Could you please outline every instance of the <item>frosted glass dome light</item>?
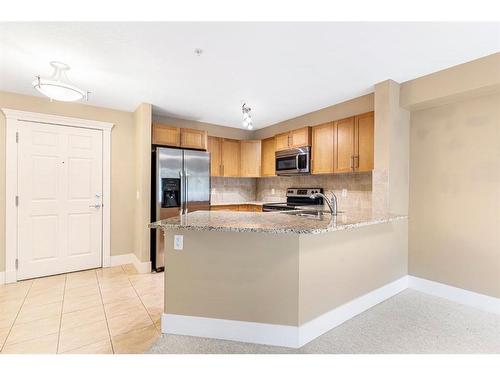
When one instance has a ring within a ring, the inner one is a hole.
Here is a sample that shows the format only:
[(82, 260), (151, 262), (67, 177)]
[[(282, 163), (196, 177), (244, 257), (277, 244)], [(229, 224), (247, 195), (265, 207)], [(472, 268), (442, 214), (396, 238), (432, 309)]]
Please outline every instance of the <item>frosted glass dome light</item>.
[(71, 84), (66, 75), (66, 71), (70, 70), (70, 67), (66, 64), (61, 62), (53, 61), (49, 63), (54, 69), (53, 74), (48, 78), (41, 78), (39, 75), (32, 83), (33, 87), (39, 92), (53, 100), (69, 102), (75, 101), (83, 99), (88, 100), (88, 90), (87, 92)]

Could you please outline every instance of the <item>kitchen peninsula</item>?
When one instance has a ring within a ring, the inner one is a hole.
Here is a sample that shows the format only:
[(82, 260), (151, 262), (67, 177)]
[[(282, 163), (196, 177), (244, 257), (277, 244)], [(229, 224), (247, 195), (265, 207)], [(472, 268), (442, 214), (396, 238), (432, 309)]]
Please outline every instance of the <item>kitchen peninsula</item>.
[[(311, 217), (298, 216), (291, 212), (284, 213), (199, 211), (153, 223), (151, 227), (163, 230), (165, 237), (165, 309), (162, 319), (162, 332), (292, 347), (299, 347), (354, 316), (406, 288), (405, 279), (407, 272), (407, 217), (362, 210), (357, 210), (333, 216), (327, 213)], [(177, 235), (183, 236), (182, 244), (174, 244)]]

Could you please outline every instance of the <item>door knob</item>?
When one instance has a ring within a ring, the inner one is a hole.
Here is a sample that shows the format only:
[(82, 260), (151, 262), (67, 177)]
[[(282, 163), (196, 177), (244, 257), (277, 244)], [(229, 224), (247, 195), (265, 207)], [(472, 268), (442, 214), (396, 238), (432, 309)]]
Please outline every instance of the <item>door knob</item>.
[(96, 209), (101, 207), (101, 204), (97, 203), (93, 205), (89, 205), (89, 207), (93, 208), (97, 208)]

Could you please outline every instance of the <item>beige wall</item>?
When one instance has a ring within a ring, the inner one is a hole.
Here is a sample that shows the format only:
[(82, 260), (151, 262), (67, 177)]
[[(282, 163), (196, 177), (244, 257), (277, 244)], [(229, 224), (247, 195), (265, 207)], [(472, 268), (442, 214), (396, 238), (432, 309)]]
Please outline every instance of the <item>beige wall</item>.
[(150, 203), (151, 205), (151, 138), (152, 108), (151, 104), (142, 103), (133, 114), (135, 130), (135, 155), (136, 159), (135, 178), (136, 191), (135, 230), (135, 254), (140, 261), (145, 262), (150, 261), (150, 230), (147, 225), (151, 222)]
[[(114, 123), (115, 125), (112, 131), (111, 184), (111, 255), (116, 255), (134, 252), (134, 218), (135, 182), (134, 174), (135, 166), (135, 133), (133, 117), (131, 113), (98, 107), (74, 103), (52, 102), (45, 98), (17, 94), (0, 91), (0, 108), (6, 108), (88, 119)], [(0, 114), (0, 227), (0, 271), (5, 270), (5, 232), (5, 201), (5, 115)]]
[(413, 112), (411, 116), (410, 192), (409, 227), (409, 274), (500, 298), (500, 95), (496, 94), (462, 101), (447, 105)]
[[(407, 220), (399, 220), (394, 222), (374, 225), (318, 235), (279, 235), (256, 233), (237, 233), (202, 231), (170, 230), (166, 232), (166, 263), (170, 266), (165, 278), (165, 313), (173, 314), (265, 323), (298, 326), (366, 293), (391, 282), (407, 274)], [(174, 234), (184, 234), (184, 250), (178, 251), (173, 249)]]
[(340, 103), (284, 121), (253, 132), (253, 139), (262, 139), (270, 137), (280, 133), (306, 126), (312, 126), (335, 120), (341, 119), (360, 114), (372, 111), (374, 110), (374, 94), (369, 94), (351, 100)]
[(461, 99), (480, 96), (500, 91), (500, 53), (496, 53), (491, 55), (462, 64), (402, 83), (400, 102), (402, 107), (413, 110), (417, 110), (451, 103)]
[(235, 139), (253, 139), (253, 134), (254, 132), (243, 129), (235, 128), (197, 121), (174, 118), (165, 116), (161, 116), (155, 115), (153, 118), (154, 123), (160, 123), (182, 128), (187, 128), (203, 130), (207, 130), (208, 135), (212, 136), (228, 138)]

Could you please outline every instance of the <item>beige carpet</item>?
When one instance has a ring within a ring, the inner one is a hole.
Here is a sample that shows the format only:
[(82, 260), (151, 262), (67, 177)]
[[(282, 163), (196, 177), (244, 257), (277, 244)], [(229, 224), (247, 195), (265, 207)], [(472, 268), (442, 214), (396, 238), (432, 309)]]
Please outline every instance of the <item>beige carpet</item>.
[(299, 349), (292, 349), (220, 340), (173, 335), (164, 335), (150, 348), (149, 353), (165, 354), (184, 353), (320, 353), (328, 354), (343, 353), (500, 353), (500, 316), (411, 290), (407, 290), (374, 307), (326, 333)]

